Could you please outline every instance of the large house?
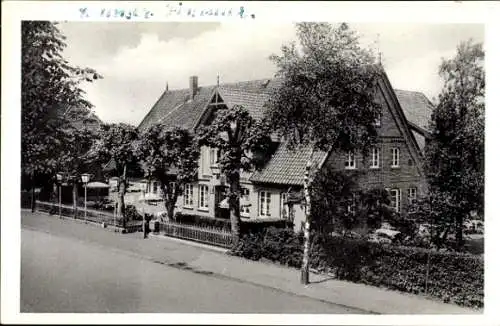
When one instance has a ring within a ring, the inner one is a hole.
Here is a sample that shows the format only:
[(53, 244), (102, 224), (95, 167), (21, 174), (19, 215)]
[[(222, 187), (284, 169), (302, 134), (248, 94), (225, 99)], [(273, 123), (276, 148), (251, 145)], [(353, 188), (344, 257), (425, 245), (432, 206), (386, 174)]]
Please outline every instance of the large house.
[[(393, 209), (404, 214), (409, 202), (426, 189), (422, 167), (422, 153), (428, 133), (428, 123), (433, 106), (423, 93), (393, 89), (385, 73), (381, 72), (377, 87), (377, 97), (382, 107), (382, 114), (376, 123), (378, 130), (378, 142), (365, 160), (359, 153), (316, 152), (313, 158), (313, 169), (320, 169), (327, 165), (342, 169), (364, 171), (358, 182), (365, 187), (383, 186), (390, 191)], [(265, 109), (264, 105), (275, 87), (279, 86), (279, 79), (266, 79), (199, 87), (197, 77), (193, 76), (189, 78), (189, 88), (173, 90), (166, 89), (139, 125), (139, 130), (144, 130), (156, 123), (161, 123), (169, 127), (179, 126), (195, 131), (198, 126), (210, 123), (214, 110), (240, 105), (246, 108), (254, 118), (262, 118)], [(306, 163), (310, 155), (311, 148), (303, 148), (293, 151), (287, 148), (284, 143), (277, 143), (276, 149), (262, 170), (242, 174), (241, 179), (242, 192), (241, 203), (241, 218), (286, 218), (293, 219), (296, 229), (300, 228), (304, 219), (303, 203), (290, 204), (287, 200), (287, 194), (295, 194), (302, 189)], [(216, 217), (223, 217), (227, 206), (225, 199), (226, 186), (217, 166), (217, 149), (201, 148), (198, 175), (198, 180), (185, 186), (183, 195), (178, 200), (176, 210), (183, 213)], [(150, 188), (158, 192), (159, 187), (153, 182)]]

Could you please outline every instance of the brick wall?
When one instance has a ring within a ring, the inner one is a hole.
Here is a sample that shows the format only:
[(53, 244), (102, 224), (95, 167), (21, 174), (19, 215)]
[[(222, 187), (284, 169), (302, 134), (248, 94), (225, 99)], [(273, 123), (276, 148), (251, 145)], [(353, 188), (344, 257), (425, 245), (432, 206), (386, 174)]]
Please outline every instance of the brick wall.
[[(371, 158), (371, 152), (364, 158), (361, 153), (355, 153), (356, 167), (353, 171), (359, 172), (358, 183), (363, 189), (367, 189), (377, 187), (382, 187), (390, 189), (400, 189), (401, 195), (401, 213), (405, 215), (408, 205), (408, 200), (407, 196), (409, 188), (417, 188), (417, 197), (425, 191), (425, 181), (417, 166), (420, 162), (421, 158), (417, 155), (413, 154), (410, 148), (410, 144), (406, 141), (404, 126), (399, 115), (397, 113), (397, 108), (389, 102), (382, 91), (380, 91), (377, 98), (382, 106), (382, 114), (380, 126), (377, 128), (379, 137), (375, 146), (379, 148), (379, 168), (370, 168)], [(326, 160), (326, 165), (332, 166), (336, 169), (345, 170), (346, 153), (334, 152)], [(399, 148), (399, 167), (396, 168), (392, 167), (392, 148)]]

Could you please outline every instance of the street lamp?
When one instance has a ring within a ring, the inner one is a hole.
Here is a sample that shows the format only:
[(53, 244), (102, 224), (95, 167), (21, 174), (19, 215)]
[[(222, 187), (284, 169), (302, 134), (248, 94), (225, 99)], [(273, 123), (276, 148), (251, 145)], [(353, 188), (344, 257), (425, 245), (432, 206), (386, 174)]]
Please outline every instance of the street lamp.
[(59, 218), (62, 218), (61, 209), (61, 185), (63, 178), (63, 174), (62, 172), (58, 172), (56, 173), (56, 177), (58, 188), (59, 206)]
[(85, 188), (84, 197), (84, 218), (86, 224), (87, 222), (87, 184), (90, 178), (90, 174), (89, 174), (86, 173), (81, 175), (81, 179), (84, 184), (84, 190)]

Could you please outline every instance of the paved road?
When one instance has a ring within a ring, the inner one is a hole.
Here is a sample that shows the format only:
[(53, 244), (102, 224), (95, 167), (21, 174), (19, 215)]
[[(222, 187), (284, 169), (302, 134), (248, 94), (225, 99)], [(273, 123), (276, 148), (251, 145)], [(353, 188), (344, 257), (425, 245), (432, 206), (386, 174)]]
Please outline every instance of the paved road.
[[(76, 224), (76, 222), (56, 220), (47, 217), (38, 219), (23, 217), (21, 239), (21, 312), (130, 312), (183, 313), (200, 312), (211, 313), (355, 313), (347, 308), (279, 291), (273, 289), (213, 275), (206, 275), (201, 271), (180, 269), (147, 259), (136, 251), (146, 240), (141, 240), (139, 235), (119, 235), (93, 226)], [(199, 248), (182, 246), (170, 248), (174, 250), (187, 250), (186, 257), (199, 256)]]

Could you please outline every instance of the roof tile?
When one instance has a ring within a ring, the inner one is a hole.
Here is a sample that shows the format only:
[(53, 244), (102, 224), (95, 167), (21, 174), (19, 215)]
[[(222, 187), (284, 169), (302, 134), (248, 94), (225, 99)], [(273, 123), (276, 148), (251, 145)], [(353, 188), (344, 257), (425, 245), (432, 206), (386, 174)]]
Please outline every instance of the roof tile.
[[(264, 167), (264, 168), (253, 173), (249, 180), (253, 182), (287, 185), (302, 185), (303, 183), (305, 170), (306, 165), (312, 150), (312, 146), (305, 146), (299, 147), (294, 150), (288, 148), (285, 142), (282, 142), (274, 154)], [(318, 167), (327, 154), (327, 153), (320, 151), (315, 151), (312, 159), (313, 167)]]

